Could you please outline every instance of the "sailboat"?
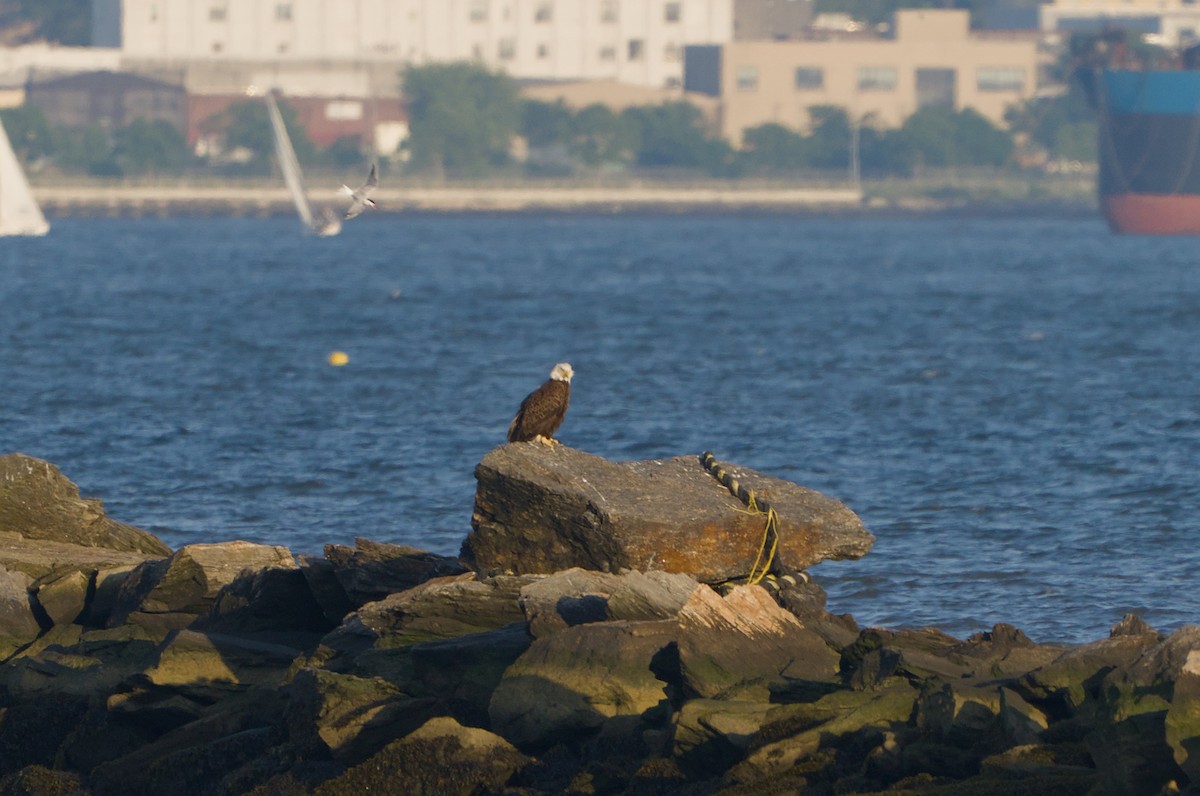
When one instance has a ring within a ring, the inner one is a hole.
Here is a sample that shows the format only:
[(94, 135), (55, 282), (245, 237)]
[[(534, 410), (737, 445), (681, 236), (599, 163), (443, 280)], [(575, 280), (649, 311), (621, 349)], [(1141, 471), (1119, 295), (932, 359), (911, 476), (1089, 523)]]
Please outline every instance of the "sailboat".
[(341, 221), (328, 207), (323, 211), (320, 217), (316, 216), (307, 196), (299, 163), (289, 137), (280, 111), (272, 93), (268, 91), (265, 95), (271, 123), (276, 154), (286, 184), (301, 221), (308, 231), (322, 237), (337, 235), (341, 230)]
[(43, 236), (49, 231), (49, 226), (36, 201), (3, 127), (0, 122), (0, 236)]

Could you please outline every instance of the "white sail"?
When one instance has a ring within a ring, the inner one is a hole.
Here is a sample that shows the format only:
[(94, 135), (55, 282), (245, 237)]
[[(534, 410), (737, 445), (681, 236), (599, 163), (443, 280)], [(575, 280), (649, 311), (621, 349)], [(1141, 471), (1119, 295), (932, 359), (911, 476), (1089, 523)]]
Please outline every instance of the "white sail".
[(322, 236), (337, 235), (341, 226), (339, 219), (327, 212), (320, 218), (316, 217), (307, 196), (299, 163), (274, 96), (269, 91), (265, 96), (271, 123), (276, 153), (284, 179), (301, 221), (308, 230)]
[(36, 201), (3, 127), (0, 122), (0, 236), (41, 236), (49, 232), (49, 226)]

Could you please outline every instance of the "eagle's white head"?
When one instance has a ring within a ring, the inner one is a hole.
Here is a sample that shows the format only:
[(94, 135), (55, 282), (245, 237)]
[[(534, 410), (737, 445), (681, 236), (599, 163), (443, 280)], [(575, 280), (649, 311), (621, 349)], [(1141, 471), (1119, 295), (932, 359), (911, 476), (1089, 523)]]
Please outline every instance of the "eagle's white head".
[(557, 363), (550, 374), (550, 379), (559, 381), (570, 382), (574, 374), (572, 366), (568, 363)]

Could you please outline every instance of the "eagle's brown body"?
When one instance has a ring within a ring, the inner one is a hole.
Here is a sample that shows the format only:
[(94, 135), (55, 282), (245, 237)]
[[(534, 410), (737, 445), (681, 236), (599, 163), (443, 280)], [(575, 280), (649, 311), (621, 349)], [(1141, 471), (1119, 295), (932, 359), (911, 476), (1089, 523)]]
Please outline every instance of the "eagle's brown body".
[(551, 440), (563, 421), (570, 401), (570, 378), (574, 375), (569, 365), (564, 363), (556, 366), (548, 380), (523, 400), (517, 413), (509, 426), (507, 438), (509, 442), (533, 441), (540, 437), (547, 441)]

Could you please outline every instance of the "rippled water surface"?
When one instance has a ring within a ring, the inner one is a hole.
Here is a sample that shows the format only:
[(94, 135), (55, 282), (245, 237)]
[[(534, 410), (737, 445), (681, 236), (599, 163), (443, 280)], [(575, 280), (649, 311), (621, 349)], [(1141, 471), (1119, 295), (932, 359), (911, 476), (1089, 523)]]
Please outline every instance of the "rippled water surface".
[[(170, 544), (246, 538), (311, 552), (361, 536), (455, 554), (470, 525), (474, 464), (500, 441), (519, 400), (562, 359), (576, 367), (571, 411), (559, 436), (566, 444), (614, 459), (660, 458), (712, 449), (720, 458), (802, 483), (848, 503), (878, 538), (862, 561), (820, 564), (812, 572), (830, 593), (830, 609), (890, 627), (934, 624), (961, 636), (1008, 620), (1040, 640), (1093, 640), (1131, 610), (1163, 630), (1200, 619), (1200, 243), (1195, 239), (1115, 238), (1093, 220), (837, 219), (770, 217), (399, 216), (370, 216), (327, 241), (302, 238), (291, 220), (58, 220), (45, 240), (0, 240), (1, 447), (51, 460), (118, 519), (152, 530)], [(335, 349), (351, 357), (345, 368), (326, 364)]]

